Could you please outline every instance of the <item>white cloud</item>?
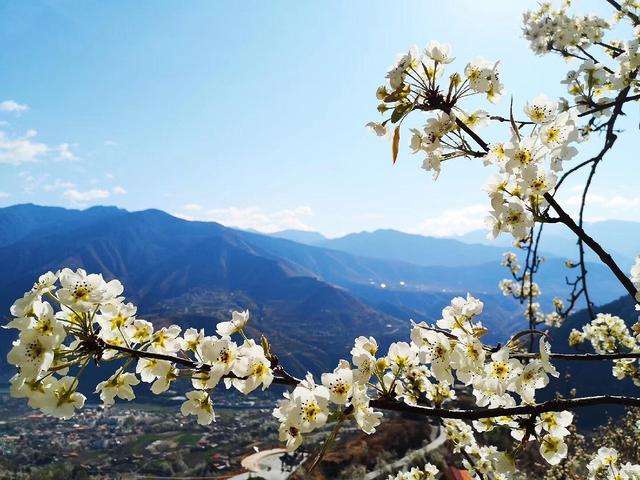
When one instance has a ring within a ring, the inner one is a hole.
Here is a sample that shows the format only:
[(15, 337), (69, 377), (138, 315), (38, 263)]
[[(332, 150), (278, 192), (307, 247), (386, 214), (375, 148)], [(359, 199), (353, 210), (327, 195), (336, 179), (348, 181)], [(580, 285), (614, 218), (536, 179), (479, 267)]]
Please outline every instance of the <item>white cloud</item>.
[(488, 213), (489, 206), (481, 204), (474, 204), (465, 207), (444, 210), (436, 216), (430, 217), (419, 223), (415, 228), (411, 229), (411, 233), (441, 237), (462, 235), (471, 231), (484, 228), (485, 227), (484, 220)]
[(204, 210), (197, 204), (188, 204), (182, 208), (191, 213), (176, 213), (175, 215), (188, 220), (199, 220), (214, 221), (227, 226), (245, 229), (252, 229), (267, 233), (270, 233), (285, 229), (314, 230), (304, 220), (313, 215), (312, 209), (307, 206), (301, 206), (291, 209), (285, 209), (271, 212), (267, 212), (263, 208), (254, 206), (250, 207), (232, 207)]
[(104, 146), (113, 147), (118, 145), (118, 143), (116, 141), (107, 139), (103, 142)]
[(21, 104), (12, 100), (7, 100), (0, 102), (0, 111), (10, 112), (15, 113), (20, 113), (25, 111), (29, 109), (29, 106), (25, 104)]
[(68, 190), (77, 188), (73, 182), (60, 179), (56, 179), (51, 183), (46, 184), (43, 186), (43, 190), (49, 192), (61, 190)]
[(116, 186), (110, 189), (101, 187), (99, 188), (92, 188), (85, 190), (79, 190), (76, 184), (67, 180), (57, 179), (51, 182), (42, 185), (42, 180), (38, 183), (36, 178), (29, 175), (24, 176), (25, 183), (29, 185), (30, 190), (33, 191), (37, 187), (46, 192), (53, 192), (60, 191), (63, 198), (74, 204), (83, 205), (96, 200), (100, 200), (108, 198), (114, 195), (123, 195), (128, 192), (121, 186)]
[(79, 159), (71, 150), (71, 146), (67, 143), (63, 143), (53, 149), (57, 153), (56, 159), (63, 161), (73, 161)]
[[(629, 196), (617, 194), (606, 195), (593, 193), (595, 194), (588, 194), (586, 204), (589, 206), (599, 207), (604, 209), (615, 210), (640, 207), (640, 196)], [(566, 205), (577, 207), (581, 202), (581, 195), (573, 195), (566, 199)]]
[(19, 165), (25, 163), (33, 163), (45, 158), (51, 158), (55, 160), (68, 161), (77, 159), (76, 155), (71, 151), (71, 144), (63, 143), (57, 146), (51, 146), (36, 140), (37, 131), (33, 130), (29, 130), (22, 136), (12, 137), (8, 136), (6, 132), (0, 130), (0, 163), (15, 165)]
[(183, 210), (192, 212), (197, 211), (202, 211), (204, 207), (202, 205), (194, 203), (190, 203), (183, 206)]
[[(640, 221), (640, 196), (630, 193), (625, 193), (622, 188), (615, 191), (602, 190), (590, 192), (587, 197), (586, 204), (585, 219), (589, 221), (600, 221), (609, 219), (630, 220)], [(578, 215), (582, 197), (582, 187), (577, 187), (572, 189), (572, 194), (564, 198), (562, 204), (566, 206), (568, 211), (574, 216)], [(630, 187), (627, 191), (634, 191)]]
[(100, 189), (94, 189), (83, 191), (79, 191), (74, 188), (63, 191), (62, 197), (74, 203), (81, 204), (85, 204), (92, 201), (102, 199), (108, 198), (110, 196), (110, 192), (108, 190)]
[(48, 179), (50, 174), (45, 173), (41, 173), (33, 174), (28, 171), (21, 171), (18, 175), (22, 182), (23, 192), (27, 194), (31, 194), (39, 190)]
[(23, 137), (9, 138), (4, 131), (0, 131), (0, 163), (5, 163), (15, 165), (28, 162), (34, 162), (49, 152), (49, 147), (42, 143), (32, 140), (37, 133), (31, 129)]
[(5, 199), (11, 196), (12, 195), (6, 192), (0, 191), (0, 199)]

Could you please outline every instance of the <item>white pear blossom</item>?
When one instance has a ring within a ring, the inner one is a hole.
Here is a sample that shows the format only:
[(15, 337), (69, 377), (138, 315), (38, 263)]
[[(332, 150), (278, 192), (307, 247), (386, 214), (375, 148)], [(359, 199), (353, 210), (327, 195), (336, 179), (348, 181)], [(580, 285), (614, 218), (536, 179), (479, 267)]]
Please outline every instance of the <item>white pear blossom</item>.
[(150, 343), (150, 351), (169, 354), (177, 352), (181, 347), (181, 340), (179, 336), (181, 332), (181, 328), (176, 325), (172, 325), (166, 328), (162, 328), (154, 333)]
[(194, 328), (188, 328), (183, 334), (183, 336), (180, 340), (180, 347), (182, 351), (198, 352), (202, 345), (205, 338), (204, 329), (198, 330)]
[(60, 272), (59, 277), (61, 287), (57, 292), (60, 299), (67, 305), (75, 310), (82, 311), (88, 311), (100, 304), (106, 304), (113, 300), (123, 292), (123, 285), (117, 280), (112, 280), (106, 283), (101, 274), (87, 274), (85, 270), (79, 268), (75, 272), (70, 269), (66, 268)]
[(302, 444), (303, 438), (299, 422), (299, 417), (294, 415), (286, 416), (279, 426), (279, 441), (284, 442), (288, 451), (294, 451)]
[(20, 333), (19, 339), (13, 342), (13, 346), (6, 357), (9, 363), (18, 367), (22, 375), (31, 378), (37, 378), (52, 365), (54, 358), (54, 348), (56, 345), (56, 338), (50, 335), (42, 335), (35, 330), (26, 330)]
[(567, 456), (568, 448), (563, 437), (547, 434), (542, 437), (540, 441), (540, 452), (543, 458), (551, 465), (556, 465)]
[(153, 324), (145, 320), (136, 318), (137, 319), (133, 319), (131, 323), (127, 325), (125, 332), (125, 336), (132, 342), (138, 344), (146, 343), (151, 340), (154, 330)]
[(372, 337), (367, 337), (361, 336), (356, 338), (354, 346), (351, 351), (352, 359), (353, 364), (356, 366), (356, 371), (353, 373), (354, 377), (357, 381), (364, 382), (368, 381), (373, 373), (375, 366), (378, 347), (377, 341)]
[(153, 358), (140, 358), (137, 363), (136, 368), (136, 372), (140, 377), (141, 380), (146, 383), (152, 383), (157, 377), (161, 375), (166, 365), (164, 361)]
[(178, 378), (179, 371), (174, 365), (167, 361), (161, 360), (155, 365), (155, 379), (152, 384), (151, 389), (152, 392), (157, 395), (168, 390), (173, 382)]
[(541, 414), (538, 418), (536, 424), (536, 431), (539, 435), (544, 430), (550, 434), (559, 437), (564, 437), (570, 434), (567, 427), (571, 425), (573, 420), (573, 414), (568, 411), (563, 411), (561, 412), (546, 412)]
[(451, 46), (448, 44), (442, 44), (434, 40), (430, 41), (425, 50), (425, 54), (430, 58), (435, 61), (439, 63), (447, 64), (453, 62), (454, 58), (451, 55)]
[(46, 389), (41, 408), (47, 414), (58, 418), (65, 419), (71, 418), (74, 414), (75, 410), (83, 407), (86, 399), (86, 397), (75, 390), (76, 384), (75, 377), (66, 376), (52, 381)]
[(215, 415), (209, 393), (205, 391), (197, 390), (186, 392), (187, 400), (182, 404), (180, 409), (182, 414), (186, 416), (191, 415), (197, 416), (197, 423), (201, 425), (208, 425), (215, 420)]
[(249, 320), (249, 310), (243, 311), (232, 311), (232, 320), (225, 322), (221, 322), (217, 324), (216, 331), (219, 336), (230, 336), (235, 333), (242, 332)]
[(541, 94), (525, 105), (524, 110), (527, 116), (534, 122), (538, 124), (545, 124), (555, 119), (558, 107), (556, 102), (552, 101), (545, 94)]
[(132, 321), (137, 311), (137, 307), (131, 303), (111, 303), (101, 307), (100, 314), (96, 316), (96, 320), (102, 329), (109, 332), (121, 332), (125, 331)]
[(370, 434), (374, 433), (381, 422), (381, 419), (383, 415), (381, 412), (377, 412), (372, 408), (370, 406), (370, 398), (367, 394), (367, 387), (361, 384), (354, 386), (353, 395), (351, 403), (354, 409), (354, 417), (358, 425), (365, 433)]
[(105, 405), (113, 405), (116, 397), (126, 400), (133, 400), (135, 396), (132, 386), (140, 384), (140, 381), (135, 374), (128, 372), (123, 372), (119, 370), (113, 376), (106, 380), (97, 384), (96, 389), (96, 393), (100, 392), (100, 397)]
[(226, 379), (228, 385), (232, 385), (242, 393), (246, 394), (261, 386), (263, 390), (269, 387), (274, 377), (269, 360), (265, 357), (263, 348), (251, 339), (245, 341), (242, 346), (238, 349), (238, 357), (233, 366), (232, 371), (238, 378), (230, 379)]
[(203, 362), (210, 366), (209, 372), (201, 372), (197, 378), (194, 378), (194, 387), (199, 388), (213, 388), (223, 376), (230, 373), (239, 355), (238, 346), (228, 336), (221, 339), (214, 337), (205, 337), (200, 348), (200, 355)]
[(323, 385), (329, 390), (330, 396), (329, 398), (331, 402), (340, 405), (346, 404), (349, 400), (353, 391), (353, 373), (350, 364), (342, 359), (337, 368), (331, 373), (323, 373), (321, 380)]

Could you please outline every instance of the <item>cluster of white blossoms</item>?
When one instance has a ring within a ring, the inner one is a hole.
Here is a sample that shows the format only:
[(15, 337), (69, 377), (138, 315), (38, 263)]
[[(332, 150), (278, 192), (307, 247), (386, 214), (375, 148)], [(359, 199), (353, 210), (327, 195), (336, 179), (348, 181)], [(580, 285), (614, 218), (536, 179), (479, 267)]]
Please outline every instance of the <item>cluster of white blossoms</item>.
[(541, 295), (541, 290), (538, 284), (532, 280), (531, 273), (527, 271), (523, 275), (517, 276), (521, 270), (517, 254), (513, 252), (504, 252), (501, 265), (505, 267), (510, 271), (512, 278), (503, 279), (499, 283), (498, 287), (504, 296), (510, 296), (526, 304), (524, 315), (527, 320), (532, 320), (536, 325), (544, 323), (547, 327), (558, 327), (562, 325), (566, 316), (565, 307), (563, 300), (557, 297), (552, 300), (554, 310), (546, 315), (538, 302), (532, 301)]
[(495, 446), (480, 446), (475, 437), (474, 430), (479, 433), (489, 432), (497, 428), (505, 428), (509, 429), (513, 438), (519, 442), (525, 442), (537, 437), (539, 442), (539, 450), (543, 458), (551, 465), (557, 465), (567, 454), (568, 449), (565, 439), (570, 433), (568, 429), (573, 420), (573, 414), (567, 411), (542, 413), (534, 422), (527, 427), (525, 422), (509, 417), (499, 417), (483, 419), (473, 422), (473, 428), (463, 421), (450, 419), (445, 421), (447, 437), (453, 443), (455, 452), (465, 452), (464, 467), (473, 474), (479, 476), (473, 478), (487, 478), (486, 475), (493, 474), (494, 478), (505, 480), (511, 478), (510, 474), (515, 471), (514, 459), (508, 454), (500, 451)]
[[(422, 322), (413, 326), (411, 333), (411, 343), (397, 342), (390, 345), (386, 356), (378, 356), (378, 345), (374, 338), (358, 337), (352, 350), (352, 363), (342, 360), (333, 372), (322, 374), (322, 384), (316, 384), (311, 374), (281, 401), (273, 413), (281, 421), (280, 436), (291, 450), (302, 444), (302, 435), (324, 425), (331, 418), (337, 419), (351, 412), (362, 430), (370, 434), (379, 423), (381, 414), (371, 407), (371, 402), (378, 396), (395, 398), (409, 405), (429, 405), (440, 406), (456, 397), (453, 387), (455, 381), (470, 388), (479, 407), (508, 407), (535, 403), (535, 393), (549, 383), (549, 375), (558, 376), (558, 372), (549, 361), (549, 347), (543, 337), (539, 342), (540, 356), (523, 361), (517, 360), (515, 345), (507, 345), (493, 352), (479, 340), (487, 331), (477, 319), (483, 309), (483, 303), (469, 294), (466, 298), (456, 297), (442, 312), (442, 317), (434, 326)], [(572, 415), (567, 412), (550, 412), (539, 417), (536, 429), (542, 455), (551, 463), (559, 461), (566, 453), (566, 445), (562, 439), (568, 432), (565, 427), (571, 423)], [(456, 439), (455, 444), (475, 459), (473, 468), (477, 471), (498, 473), (504, 475), (513, 470), (513, 460), (493, 447), (480, 447), (474, 442), (465, 444)], [(525, 417), (502, 417), (484, 422), (473, 422), (478, 432), (485, 432), (498, 425), (510, 428), (514, 437), (521, 441), (525, 437), (521, 425)], [(447, 427), (470, 430), (470, 426), (462, 422), (449, 422)]]
[(591, 344), (596, 353), (602, 354), (619, 352), (622, 349), (632, 350), (636, 347), (637, 343), (623, 319), (614, 315), (599, 313), (596, 318), (582, 328), (582, 331), (574, 329), (571, 333), (569, 342), (573, 346), (586, 340), (590, 341)]
[[(151, 384), (150, 389), (155, 395), (167, 391), (177, 378), (186, 377), (190, 379), (194, 390), (186, 393), (187, 399), (180, 410), (186, 415), (196, 415), (198, 423), (207, 424), (215, 419), (210, 391), (223, 379), (227, 388), (233, 387), (246, 394), (259, 387), (267, 388), (273, 380), (271, 365), (262, 346), (245, 337), (239, 346), (230, 337), (236, 333), (244, 334), (244, 327), (248, 320), (248, 312), (233, 312), (231, 321), (219, 323), (217, 329), (218, 336), (205, 336), (204, 331), (191, 328), (184, 331), (177, 325), (155, 329), (152, 323), (136, 317), (137, 307), (124, 301), (122, 284), (117, 280), (106, 282), (100, 274), (88, 274), (83, 270), (64, 269), (58, 273), (47, 272), (11, 308), (12, 320), (4, 327), (18, 329), (19, 335), (7, 357), (9, 363), (18, 367), (18, 372), (11, 380), (11, 395), (27, 399), (30, 406), (57, 417), (69, 419), (84, 403), (86, 397), (77, 391), (79, 379), (89, 361), (121, 361), (112, 376), (97, 384), (96, 390), (105, 405), (112, 405), (116, 398), (131, 400), (135, 398), (133, 387), (141, 383)], [(80, 367), (75, 377), (68, 375), (71, 367)], [(185, 362), (195, 368), (181, 370)], [(176, 363), (172, 358), (184, 361)]]
[(551, 2), (542, 2), (536, 11), (526, 11), (523, 15), (523, 36), (529, 41), (531, 49), (539, 55), (554, 50), (565, 50), (580, 47), (584, 48), (603, 39), (606, 29), (610, 28), (609, 22), (595, 15), (571, 15), (568, 10), (570, 2), (562, 2), (561, 8), (554, 8)]
[(493, 178), (486, 187), (492, 207), (487, 223), (494, 237), (503, 232), (510, 233), (517, 241), (526, 238), (530, 233), (535, 221), (540, 218), (547, 205), (544, 194), (554, 189), (557, 182), (557, 173), (563, 171), (563, 162), (572, 158), (577, 154), (577, 149), (570, 144), (578, 141), (576, 111), (570, 110), (561, 112), (557, 102), (541, 95), (525, 105), (524, 111), (533, 124), (526, 134), (521, 130), (512, 128), (510, 142), (491, 144), (487, 155), (484, 160), (487, 165), (491, 164), (499, 168), (499, 175)]
[[(576, 346), (586, 341), (590, 342), (595, 352), (599, 354), (618, 353), (640, 353), (640, 322), (633, 326), (634, 332), (630, 331), (623, 319), (614, 315), (599, 313), (596, 318), (580, 330), (574, 329), (570, 332), (569, 341), (570, 346)], [(622, 359), (614, 360), (612, 372), (617, 379), (631, 378), (635, 385), (640, 386), (640, 371), (637, 358), (624, 358)]]
[(379, 87), (376, 93), (377, 98), (382, 102), (377, 109), (382, 115), (391, 110), (390, 117), (381, 122), (371, 122), (367, 124), (379, 136), (387, 135), (389, 128), (389, 123), (398, 125), (394, 133), (394, 147), (399, 139), (399, 125), (412, 110), (421, 110), (433, 113), (421, 129), (411, 129), (412, 135), (410, 145), (413, 152), (426, 155), (423, 164), (425, 170), (434, 172), (434, 179), (439, 175), (442, 161), (468, 154), (470, 148), (463, 134), (463, 129), (482, 126), (488, 119), (488, 114), (483, 110), (465, 111), (458, 104), (459, 100), (475, 95), (484, 95), (489, 101), (494, 102), (500, 98), (503, 88), (499, 78), (498, 63), (479, 58), (468, 63), (462, 73), (455, 72), (448, 76), (448, 86), (441, 88), (438, 82), (445, 73), (445, 66), (453, 61), (450, 46), (432, 40), (422, 52), (415, 46), (410, 49), (408, 53), (399, 56), (397, 61), (387, 74), (388, 85)]
[[(505, 121), (500, 117), (492, 117), (484, 110), (466, 112), (458, 103), (471, 93), (486, 93), (489, 100), (496, 101), (503, 88), (498, 78), (497, 64), (482, 60), (468, 64), (463, 75), (454, 72), (449, 78), (449, 85), (438, 86), (437, 79), (444, 74), (443, 65), (453, 61), (450, 47), (432, 40), (422, 53), (416, 47), (401, 57), (388, 74), (391, 91), (384, 87), (378, 88), (378, 97), (383, 102), (377, 109), (382, 113), (392, 110), (394, 114), (381, 123), (368, 123), (379, 135), (387, 134), (388, 122), (398, 125), (394, 134), (394, 144), (399, 138), (398, 127), (409, 113), (416, 110), (430, 113), (423, 129), (412, 129), (411, 152), (426, 154), (423, 169), (434, 172), (434, 179), (440, 174), (442, 161), (458, 157), (484, 157), (485, 164), (497, 165), (500, 174), (487, 185), (492, 209), (486, 222), (494, 236), (504, 232), (512, 234), (516, 240), (525, 238), (536, 221), (541, 221), (547, 205), (543, 194), (554, 190), (564, 162), (577, 155), (577, 150), (572, 144), (583, 139), (599, 126), (591, 122), (578, 126), (578, 114), (590, 113), (593, 119), (611, 114), (616, 96), (622, 88), (640, 85), (635, 78), (640, 64), (640, 27), (636, 28), (633, 39), (626, 41), (612, 40), (605, 44), (603, 38), (611, 26), (608, 22), (594, 15), (573, 15), (569, 13), (569, 1), (556, 10), (546, 1), (537, 10), (524, 13), (523, 32), (535, 53), (559, 52), (569, 59), (576, 57), (581, 63), (577, 69), (569, 71), (563, 81), (573, 101), (562, 99), (556, 101), (541, 94), (523, 107), (529, 122), (521, 122), (511, 118), (511, 139), (507, 142), (490, 143), (488, 155), (474, 150), (473, 145), (487, 146), (483, 141), (479, 142), (474, 130), (493, 121)], [(603, 48), (611, 65), (607, 66), (585, 50), (592, 46)], [(637, 13), (633, 2), (627, 2), (621, 8), (623, 12)], [(398, 151), (394, 147), (394, 161)], [(522, 127), (531, 123), (531, 129)]]
[(512, 123), (510, 141), (491, 144), (487, 153), (475, 151), (471, 144), (478, 143), (474, 130), (488, 123), (491, 119), (485, 110), (466, 112), (459, 105), (460, 100), (474, 93), (486, 93), (490, 100), (497, 100), (502, 87), (498, 78), (497, 65), (480, 59), (467, 65), (463, 75), (456, 73), (449, 76), (449, 87), (441, 90), (437, 83), (438, 77), (444, 73), (443, 65), (453, 60), (450, 56), (450, 47), (432, 41), (421, 55), (415, 48), (401, 58), (387, 75), (392, 91), (383, 86), (378, 89), (377, 96), (383, 102), (378, 109), (382, 114), (392, 109), (391, 117), (381, 123), (372, 122), (368, 124), (378, 135), (386, 135), (389, 123), (398, 124), (394, 133), (394, 160), (397, 153), (398, 127), (409, 113), (416, 110), (429, 113), (427, 121), (422, 129), (413, 129), (410, 144), (411, 152), (427, 154), (422, 166), (425, 170), (434, 172), (434, 179), (440, 174), (442, 161), (458, 157), (484, 157), (484, 165), (495, 165), (501, 174), (487, 186), (492, 209), (487, 221), (494, 236), (502, 232), (511, 233), (517, 241), (526, 237), (546, 205), (543, 195), (556, 186), (558, 172), (563, 170), (563, 162), (574, 157), (578, 150), (571, 144), (579, 140), (576, 109), (561, 108), (558, 102), (541, 95), (525, 105), (524, 111), (533, 125), (526, 134)]
[[(574, 57), (583, 60), (578, 69), (569, 71), (562, 83), (567, 85), (568, 92), (573, 98), (573, 104), (580, 113), (592, 111), (595, 117), (610, 114), (610, 108), (597, 108), (611, 104), (616, 91), (633, 84), (637, 84), (635, 71), (640, 65), (640, 56), (638, 50), (638, 38), (640, 31), (636, 28), (633, 39), (625, 41), (614, 39), (605, 41), (605, 35), (612, 29), (612, 23), (594, 15), (574, 15), (569, 12), (570, 2), (563, 2), (561, 8), (554, 8), (549, 1), (541, 4), (537, 10), (524, 12), (523, 21), (523, 29), (524, 37), (529, 40), (531, 49), (538, 54), (556, 52), (567, 58)], [(614, 21), (618, 20), (628, 13), (639, 14), (637, 1), (624, 2)], [(610, 66), (606, 65), (587, 52), (593, 46), (603, 49), (606, 59), (610, 60)], [(564, 105), (568, 108), (569, 102), (564, 100)]]
[(387, 480), (435, 480), (438, 473), (438, 469), (433, 464), (427, 463), (421, 468), (414, 467), (410, 470), (406, 472), (400, 472), (395, 475), (390, 475)]
[(589, 475), (589, 480), (640, 480), (640, 465), (636, 465), (629, 463), (621, 464), (618, 452), (614, 449), (605, 447), (601, 447), (593, 459), (589, 463), (587, 467)]
[[(215, 420), (211, 391), (221, 382), (245, 394), (269, 387), (275, 378), (270, 350), (265, 339), (261, 345), (246, 336), (245, 327), (249, 319), (249, 312), (233, 312), (231, 320), (218, 324), (214, 337), (192, 327), (183, 332), (177, 325), (159, 328), (137, 316), (137, 307), (124, 301), (122, 284), (116, 280), (106, 282), (101, 275), (66, 269), (56, 273), (48, 272), (10, 308), (13, 318), (6, 327), (20, 331), (7, 358), (19, 371), (11, 380), (11, 395), (27, 398), (30, 406), (61, 418), (70, 418), (86, 399), (78, 390), (80, 377), (89, 362), (118, 364), (113, 374), (97, 385), (96, 390), (105, 405), (112, 405), (116, 399), (131, 400), (135, 398), (134, 388), (145, 382), (154, 394), (166, 392), (179, 377), (189, 380), (193, 389), (187, 392), (180, 411), (185, 415), (195, 415), (199, 424), (207, 424)], [(295, 387), (284, 395), (272, 414), (280, 421), (280, 437), (290, 450), (297, 448), (306, 434), (328, 423), (353, 419), (362, 431), (372, 434), (381, 421), (382, 413), (374, 409), (376, 402), (399, 402), (409, 405), (427, 405), (439, 407), (457, 397), (453, 386), (456, 381), (472, 391), (477, 407), (509, 407), (534, 403), (537, 390), (544, 388), (557, 372), (549, 360), (549, 346), (542, 337), (538, 354), (518, 360), (518, 345), (509, 343), (496, 350), (479, 341), (487, 331), (478, 320), (483, 310), (483, 302), (471, 296), (454, 298), (435, 325), (413, 324), (410, 342), (393, 342), (385, 355), (379, 355), (378, 342), (372, 337), (358, 337), (351, 352), (351, 361), (341, 360), (333, 372), (322, 374), (320, 384), (309, 373), (301, 382), (289, 377)], [(504, 471), (496, 449), (476, 446), (465, 451), (477, 460), (474, 468)], [(544, 457), (555, 461), (543, 451), (557, 432), (544, 426), (544, 415), (540, 417), (540, 447)], [(525, 417), (500, 418), (497, 422), (518, 432)], [(476, 422), (477, 431), (489, 431), (488, 423)], [(235, 334), (243, 338), (240, 345), (232, 339)], [(74, 366), (79, 368), (74, 377), (69, 372)], [(435, 475), (430, 466), (423, 475)]]

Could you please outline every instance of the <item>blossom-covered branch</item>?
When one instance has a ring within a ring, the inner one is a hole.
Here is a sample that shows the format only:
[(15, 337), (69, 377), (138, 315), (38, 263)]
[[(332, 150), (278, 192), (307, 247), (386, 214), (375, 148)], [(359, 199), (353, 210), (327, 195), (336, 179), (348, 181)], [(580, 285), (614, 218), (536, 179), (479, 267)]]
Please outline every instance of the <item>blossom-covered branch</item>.
[(565, 399), (557, 399), (536, 404), (511, 407), (502, 407), (478, 409), (455, 409), (431, 407), (416, 405), (405, 405), (383, 399), (372, 400), (371, 405), (377, 408), (415, 414), (421, 416), (434, 417), (447, 419), (476, 420), (526, 415), (539, 415), (543, 413), (573, 410), (591, 406), (604, 405), (619, 405), (633, 407), (640, 407), (640, 398), (624, 396), (602, 395), (588, 397)]
[[(374, 433), (381, 423), (383, 409), (439, 418), (455, 451), (476, 479), (508, 479), (514, 474), (516, 447), (510, 451), (481, 443), (476, 437), (497, 428), (505, 428), (520, 446), (534, 441), (542, 457), (553, 466), (567, 456), (566, 438), (573, 420), (572, 409), (601, 405), (640, 406), (640, 398), (605, 395), (537, 401), (536, 397), (559, 373), (552, 361), (613, 361), (612, 373), (619, 381), (628, 378), (640, 387), (640, 322), (629, 329), (622, 318), (593, 311), (589, 295), (584, 246), (590, 247), (638, 303), (640, 282), (640, 256), (628, 277), (603, 247), (582, 229), (587, 193), (600, 162), (617, 141), (616, 123), (625, 104), (640, 99), (637, 75), (640, 64), (640, 50), (637, 38), (626, 42), (605, 38), (611, 24), (598, 16), (570, 14), (568, 2), (557, 10), (547, 3), (524, 15), (523, 33), (536, 54), (557, 53), (581, 63), (562, 80), (571, 98), (555, 100), (541, 94), (523, 106), (527, 121), (514, 118), (512, 103), (508, 117), (466, 107), (470, 97), (496, 103), (503, 91), (498, 62), (477, 58), (445, 77), (455, 60), (450, 46), (432, 40), (423, 51), (414, 46), (388, 70), (387, 83), (377, 89), (378, 111), (388, 118), (367, 124), (377, 135), (391, 137), (393, 162), (398, 158), (402, 126), (414, 111), (427, 117), (423, 127), (411, 129), (410, 150), (425, 155), (422, 167), (438, 178), (445, 162), (467, 157), (497, 171), (487, 187), (489, 202), (487, 223), (492, 235), (509, 234), (526, 254), (521, 268), (518, 255), (508, 251), (501, 262), (512, 274), (499, 288), (524, 304), (528, 329), (514, 335), (504, 345), (490, 346), (481, 341), (488, 331), (480, 320), (484, 303), (470, 295), (454, 298), (434, 324), (413, 323), (407, 340), (393, 343), (382, 353), (374, 337), (356, 337), (348, 359), (340, 360), (334, 371), (298, 379), (288, 373), (264, 337), (257, 341), (246, 334), (249, 311), (232, 311), (230, 320), (217, 324), (215, 333), (172, 325), (159, 328), (137, 316), (137, 306), (124, 300), (122, 283), (79, 269), (45, 273), (11, 308), (12, 320), (5, 326), (18, 332), (7, 359), (18, 370), (11, 380), (11, 394), (49, 415), (69, 419), (84, 405), (85, 397), (79, 390), (88, 363), (112, 367), (109, 376), (95, 387), (106, 407), (117, 399), (132, 400), (139, 385), (147, 383), (152, 394), (162, 394), (181, 378), (190, 386), (180, 410), (204, 425), (215, 421), (214, 400), (219, 385), (246, 394), (278, 384), (290, 387), (274, 410), (281, 439), (290, 451), (298, 448), (310, 433), (334, 421), (331, 441), (345, 421), (354, 421), (365, 434)], [(544, 223), (563, 223), (578, 238), (579, 262), (566, 261), (567, 268), (581, 267), (578, 276), (566, 282), (572, 289), (567, 303), (554, 297), (552, 311), (545, 314), (537, 300), (542, 292), (534, 278), (543, 262), (539, 249)], [(591, 314), (591, 323), (572, 331), (567, 341), (571, 347), (589, 341), (595, 353), (553, 353), (540, 326), (557, 327), (583, 297)], [(588, 467), (593, 478), (640, 479), (640, 466), (621, 463), (613, 452), (600, 450)], [(590, 166), (577, 223), (560, 205), (557, 194), (566, 178)], [(580, 144), (596, 133), (604, 133), (604, 144), (597, 155), (571, 166)], [(506, 124), (508, 140), (487, 141), (477, 131), (491, 121)], [(608, 0), (622, 18), (638, 24), (638, 6), (633, 2)], [(401, 478), (435, 479), (437, 471), (433, 465), (426, 465)], [(455, 385), (471, 395), (469, 408), (452, 407), (457, 398)]]

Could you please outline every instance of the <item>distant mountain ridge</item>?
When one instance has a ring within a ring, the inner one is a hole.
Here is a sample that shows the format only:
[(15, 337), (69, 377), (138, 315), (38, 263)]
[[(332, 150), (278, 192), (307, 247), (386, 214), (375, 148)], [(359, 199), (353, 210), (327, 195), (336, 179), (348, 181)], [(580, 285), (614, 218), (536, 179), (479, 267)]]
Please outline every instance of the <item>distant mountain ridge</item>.
[[(636, 255), (640, 254), (640, 247), (637, 242), (640, 237), (640, 222), (616, 220), (605, 220), (596, 222), (585, 222), (584, 230), (598, 241), (618, 262), (626, 268), (632, 265)], [(576, 237), (562, 225), (557, 224), (545, 225), (541, 246), (542, 251), (549, 254), (565, 258), (575, 258), (577, 254)], [(483, 244), (489, 246), (497, 246), (503, 248), (509, 248), (510, 242), (508, 238), (503, 236), (495, 240), (486, 239), (486, 230), (475, 230), (464, 235), (448, 238), (472, 244)], [(594, 262), (596, 258), (592, 252), (587, 251), (587, 259)]]
[[(309, 245), (318, 245), (327, 240), (325, 236), (318, 232), (292, 229), (278, 231), (270, 234), (270, 236), (290, 240), (292, 241)], [(261, 232), (252, 232), (256, 234)]]
[[(5, 245), (0, 248), (0, 307), (6, 313), (11, 302), (30, 286), (40, 273), (65, 266), (80, 267), (122, 280), (127, 298), (140, 305), (141, 316), (149, 314), (160, 323), (166, 324), (181, 319), (183, 327), (206, 324), (210, 333), (216, 322), (227, 317), (231, 309), (250, 308), (253, 316), (251, 328), (268, 334), (279, 351), (285, 354), (304, 337), (310, 342), (310, 347), (300, 348), (299, 364), (293, 366), (298, 373), (311, 369), (328, 368), (334, 359), (346, 350), (354, 337), (370, 330), (381, 336), (383, 343), (388, 332), (400, 329), (406, 322), (374, 310), (344, 290), (317, 279), (299, 275), (285, 262), (272, 259), (244, 240), (240, 233), (214, 223), (188, 222), (154, 209), (133, 213), (111, 208), (89, 209), (87, 216), (49, 207), (23, 206), (10, 210), (0, 209), (3, 224), (11, 224), (10, 219), (32, 215), (48, 217), (51, 222), (38, 227), (34, 222), (26, 228), (14, 229), (16, 239), (5, 235)], [(0, 336), (1, 349), (6, 352), (13, 332), (1, 331)]]
[[(251, 329), (266, 334), (296, 372), (332, 369), (337, 359), (347, 355), (354, 337), (364, 334), (376, 336), (383, 346), (398, 338), (406, 338), (410, 319), (435, 321), (452, 297), (470, 292), (485, 301), (483, 320), (497, 340), (513, 331), (521, 320), (520, 306), (497, 292), (497, 281), (506, 274), (496, 261), (464, 267), (444, 266), (425, 266), (402, 261), (355, 255), (334, 249), (307, 245), (280, 238), (228, 228), (216, 223), (185, 221), (158, 210), (131, 212), (113, 207), (95, 207), (82, 211), (32, 205), (17, 205), (0, 209), (0, 310), (7, 312), (11, 302), (29, 288), (40, 273), (66, 266), (83, 268), (122, 280), (126, 288), (125, 295), (140, 306), (139, 314), (161, 324), (176, 322), (184, 327), (197, 326), (212, 331), (216, 322), (227, 317), (231, 309), (248, 308), (252, 313)], [(565, 291), (562, 263), (549, 261), (540, 275), (546, 300)], [(589, 271), (598, 282), (596, 301), (613, 299), (620, 294), (617, 284), (603, 268), (593, 264)], [(12, 333), (2, 329), (0, 333), (0, 352), (6, 352)]]
[(311, 232), (296, 230), (287, 230), (270, 234), (275, 237), (284, 238), (309, 245), (327, 248), (366, 257), (400, 261), (425, 266), (438, 266), (455, 267), (481, 264), (499, 260), (505, 249), (481, 244), (471, 244), (456, 240), (411, 234), (391, 229), (380, 229), (372, 232), (364, 231), (330, 239), (317, 232)]
[[(413, 234), (391, 229), (380, 229), (353, 233), (335, 238), (328, 238), (318, 232), (297, 230), (284, 230), (269, 235), (309, 245), (322, 247), (373, 258), (392, 259), (427, 266), (469, 266), (495, 261), (504, 251), (513, 250), (511, 237), (504, 235), (492, 240), (487, 237), (487, 231), (483, 229), (475, 230), (459, 236), (435, 237)], [(585, 230), (596, 239), (624, 266), (630, 266), (640, 251), (636, 239), (640, 238), (640, 222), (617, 220), (604, 220), (596, 222), (585, 222)], [(541, 252), (548, 257), (575, 258), (577, 253), (575, 236), (562, 225), (552, 224), (546, 225), (541, 245)], [(597, 262), (596, 256), (587, 250), (587, 259), (592, 262)]]

